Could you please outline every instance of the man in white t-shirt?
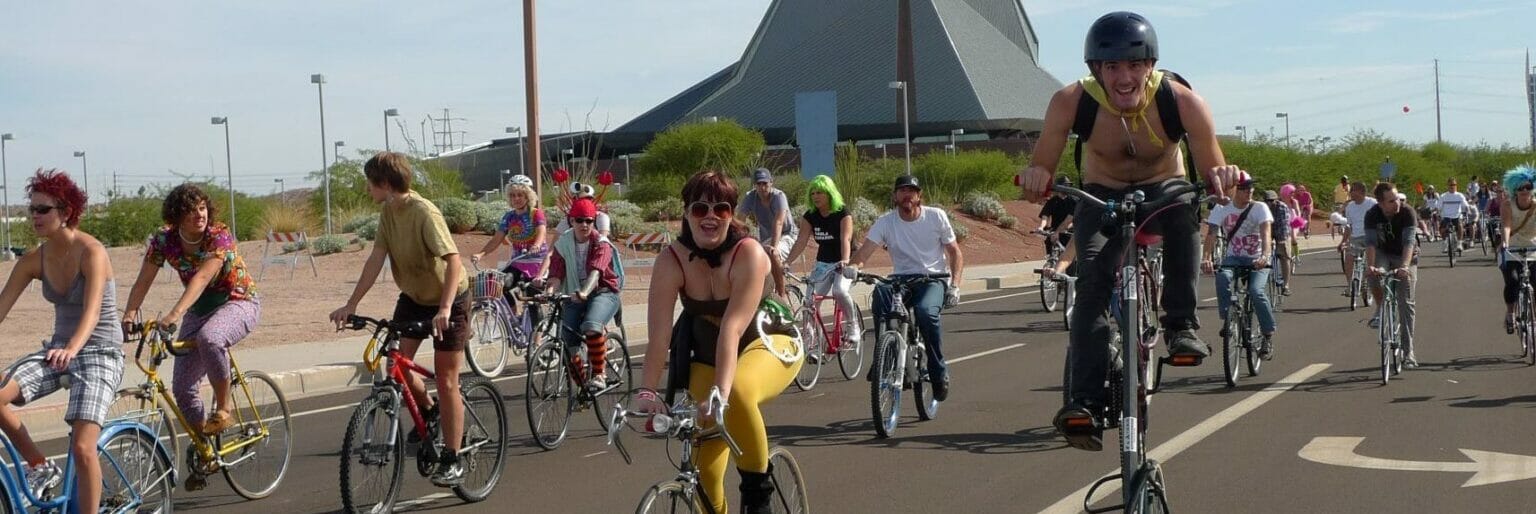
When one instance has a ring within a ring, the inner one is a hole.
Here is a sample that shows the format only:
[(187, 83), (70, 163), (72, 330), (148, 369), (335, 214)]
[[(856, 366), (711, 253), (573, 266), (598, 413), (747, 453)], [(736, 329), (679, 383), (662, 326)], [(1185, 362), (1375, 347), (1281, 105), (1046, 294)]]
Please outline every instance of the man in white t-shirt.
[(1344, 205), (1344, 214), (1348, 221), (1345, 230), (1345, 237), (1337, 249), (1343, 254), (1342, 265), (1342, 271), (1346, 284), (1343, 296), (1349, 296), (1349, 283), (1354, 266), (1354, 260), (1357, 254), (1364, 254), (1368, 245), (1364, 220), (1367, 212), (1378, 203), (1376, 199), (1366, 196), (1365, 183), (1357, 181), (1351, 184), (1350, 191), (1350, 201)]
[[(1225, 256), (1207, 255), (1201, 264), (1206, 274), (1215, 271), (1217, 258), (1222, 268), (1216, 275), (1218, 307), (1221, 317), (1225, 321), (1232, 297), (1228, 293), (1235, 272), (1243, 272), (1231, 267), (1248, 267), (1248, 293), (1258, 318), (1262, 335), (1260, 356), (1269, 359), (1272, 351), (1272, 337), (1277, 327), (1266, 291), (1270, 271), (1268, 267), (1271, 256), (1273, 215), (1265, 203), (1252, 201), (1254, 182), (1250, 179), (1238, 183), (1232, 202), (1214, 208), (1210, 213), (1204, 248), (1215, 249), (1214, 241), (1218, 231), (1228, 236)], [(1221, 337), (1230, 337), (1223, 323)]]
[[(893, 267), (890, 278), (910, 278), (949, 273), (949, 281), (920, 281), (913, 284), (904, 299), (908, 306), (926, 346), (929, 375), (935, 400), (945, 401), (949, 393), (949, 376), (942, 351), (941, 309), (957, 306), (959, 299), (958, 287), (963, 271), (963, 256), (954, 231), (943, 208), (922, 206), (921, 186), (914, 176), (901, 176), (896, 180), (893, 195), (895, 209), (878, 218), (866, 235), (866, 241), (850, 259), (845, 275), (851, 276), (879, 248), (885, 248), (891, 256)], [(883, 283), (874, 289), (872, 307), (875, 326), (882, 326), (884, 317), (891, 311), (892, 289)]]
[(1462, 244), (1467, 244), (1463, 237), (1465, 230), (1463, 220), (1465, 212), (1469, 206), (1467, 196), (1458, 191), (1458, 181), (1454, 177), (1447, 180), (1448, 191), (1439, 196), (1440, 204), (1440, 231), (1443, 238), (1452, 229), (1456, 230), (1458, 237), (1463, 239)]

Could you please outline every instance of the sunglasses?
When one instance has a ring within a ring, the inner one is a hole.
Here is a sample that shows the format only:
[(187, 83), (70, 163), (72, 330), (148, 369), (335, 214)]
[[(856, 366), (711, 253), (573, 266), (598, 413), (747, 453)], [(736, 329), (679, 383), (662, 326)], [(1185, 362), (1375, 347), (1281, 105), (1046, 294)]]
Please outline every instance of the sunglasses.
[(1518, 192), (1530, 192), (1534, 189), (1532, 185), (1526, 185), (1520, 187), (1515, 190)]
[(595, 218), (572, 218), (571, 221), (575, 224), (591, 224), (595, 223)]
[(733, 210), (733, 206), (728, 202), (720, 202), (711, 204), (701, 201), (696, 201), (689, 205), (689, 214), (695, 218), (703, 218), (712, 213), (718, 218), (727, 219), (731, 217)]
[(28, 207), (29, 212), (35, 215), (45, 215), (57, 209), (62, 209), (58, 206), (52, 205), (32, 205)]

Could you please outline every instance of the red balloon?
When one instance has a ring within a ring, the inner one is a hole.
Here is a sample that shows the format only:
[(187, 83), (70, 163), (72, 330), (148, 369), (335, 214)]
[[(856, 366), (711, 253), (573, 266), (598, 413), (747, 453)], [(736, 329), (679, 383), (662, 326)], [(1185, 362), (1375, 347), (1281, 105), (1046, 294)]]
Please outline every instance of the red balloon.
[(1410, 107), (1406, 105), (1402, 107), (1402, 109), (1404, 113), (1409, 113), (1410, 111)]
[(599, 173), (597, 178), (599, 184), (605, 186), (609, 186), (613, 184), (614, 180), (612, 172), (606, 170)]
[(563, 168), (557, 168), (552, 175), (555, 182), (562, 184), (567, 181), (570, 177), (568, 171)]

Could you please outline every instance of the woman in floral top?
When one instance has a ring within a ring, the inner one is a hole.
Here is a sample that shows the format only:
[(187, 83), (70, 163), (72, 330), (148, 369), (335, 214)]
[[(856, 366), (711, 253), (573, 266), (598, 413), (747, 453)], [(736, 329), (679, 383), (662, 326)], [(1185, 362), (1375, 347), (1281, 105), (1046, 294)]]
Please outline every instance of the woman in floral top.
[[(182, 184), (167, 195), (162, 206), (162, 217), (166, 225), (151, 236), (144, 261), (127, 303), (125, 322), (133, 322), (161, 267), (169, 264), (177, 273), (185, 288), (177, 303), (157, 322), (163, 326), (181, 323), (178, 339), (196, 343), (192, 355), (177, 359), (174, 368), (172, 390), (177, 402), (195, 429), (207, 434), (217, 434), (231, 425), (229, 396), (231, 376), (228, 349), (251, 333), (259, 319), (260, 307), (254, 281), (237, 251), (235, 238), (224, 224), (210, 223), (216, 212), (207, 195), (194, 184)], [(214, 392), (214, 410), (204, 423), (205, 410), (198, 393), (203, 376), (208, 377)]]
[(546, 240), (546, 221), (537, 196), (533, 190), (531, 179), (523, 175), (516, 175), (507, 183), (507, 196), (510, 209), (499, 223), (497, 232), (479, 252), (471, 255), (471, 261), (477, 263), (483, 256), (496, 250), (504, 241), (510, 244), (512, 256), (506, 272), (519, 271), (527, 281), (537, 277), (537, 272), (548, 251)]

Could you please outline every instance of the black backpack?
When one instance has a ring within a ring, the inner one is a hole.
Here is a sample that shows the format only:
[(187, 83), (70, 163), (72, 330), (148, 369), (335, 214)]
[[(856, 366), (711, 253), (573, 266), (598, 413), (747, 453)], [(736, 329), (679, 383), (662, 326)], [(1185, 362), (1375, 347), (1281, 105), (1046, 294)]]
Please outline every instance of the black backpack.
[[(1175, 145), (1186, 141), (1187, 136), (1173, 91), (1170, 85), (1170, 80), (1175, 81), (1192, 90), (1191, 84), (1178, 73), (1167, 70), (1161, 70), (1164, 74), (1154, 99), (1160, 120), (1166, 133)], [(1074, 151), (1074, 162), (1079, 172), (1079, 187), (1082, 187), (1082, 147), (1093, 131), (1100, 104), (1090, 95), (1083, 91), (1078, 102), (1072, 132), (1077, 135)], [(1187, 144), (1184, 147), (1186, 167), (1193, 183), (1200, 184), (1199, 176), (1195, 172), (1193, 160)]]

